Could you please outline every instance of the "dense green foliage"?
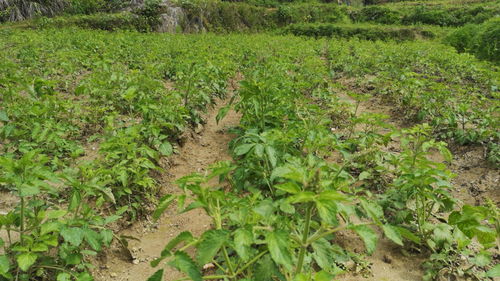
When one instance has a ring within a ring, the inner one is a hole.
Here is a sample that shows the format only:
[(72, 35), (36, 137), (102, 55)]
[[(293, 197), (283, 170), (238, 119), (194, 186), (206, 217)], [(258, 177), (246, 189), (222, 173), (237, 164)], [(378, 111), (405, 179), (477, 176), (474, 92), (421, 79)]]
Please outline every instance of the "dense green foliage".
[(369, 6), (359, 9), (353, 9), (350, 13), (351, 19), (356, 22), (374, 22), (386, 24), (402, 24), (406, 25), (419, 24), (423, 24), (445, 26), (462, 26), (469, 23), (481, 23), (500, 14), (500, 8), (499, 4), (493, 5), (486, 4), (482, 5), (449, 5), (435, 6), (422, 4), (414, 6), (392, 6), (388, 5), (376, 6)]
[(344, 46), (331, 48), (332, 68), (339, 77), (356, 78), (351, 83), (365, 88), (370, 92), (392, 102), (403, 112), (406, 119), (425, 121), (432, 125), (437, 136), (463, 144), (481, 143), (490, 148), (492, 162), (497, 162), (499, 158), (498, 151), (499, 136), (498, 132), (499, 120), (495, 113), (498, 109), (498, 84), (500, 75), (488, 65), (470, 68), (471, 59), (464, 56), (458, 56), (451, 48), (428, 43), (407, 43), (399, 45), (383, 43), (349, 43), (350, 47)]
[(479, 58), (492, 61), (496, 63), (500, 63), (500, 19), (493, 19), (480, 25), (475, 25), (473, 24), (467, 25), (455, 31), (447, 36), (444, 41), (454, 47), (460, 52), (468, 52), (474, 54)]
[(350, 38), (352, 37), (365, 40), (386, 40), (394, 40), (398, 41), (413, 40), (420, 38), (432, 38), (436, 35), (430, 30), (418, 27), (401, 27), (389, 26), (367, 25), (352, 25), (346, 24), (342, 25), (328, 24), (294, 24), (287, 26), (284, 30), (284, 32), (300, 36), (329, 37), (346, 38)]
[[(150, 264), (154, 267), (174, 266), (190, 280), (299, 281), (327, 281), (355, 267), (367, 270), (362, 255), (374, 253), (381, 235), (405, 251), (416, 250), (427, 256), (424, 280), (452, 279), (461, 277), (487, 281), (500, 276), (500, 267), (495, 259), (500, 231), (500, 211), (493, 201), (481, 206), (464, 205), (454, 198), (453, 175), (448, 168), (454, 147), (481, 146), (492, 168), (500, 164), (499, 67), (479, 59), (499, 62), (499, 20), (491, 19), (498, 11), (498, 6), (480, 3), (460, 8), (440, 4), (434, 8), (396, 4), (360, 8), (313, 2), (285, 4), (281, 2), (258, 0), (241, 3), (215, 1), (179, 2), (186, 13), (182, 31), (212, 31), (216, 32), (274, 30), (305, 36), (258, 34), (151, 34), (163, 9), (156, 1), (129, 12), (106, 14), (122, 7), (122, 1), (72, 1), (68, 12), (78, 15), (37, 19), (29, 30), (5, 24), (0, 31), (0, 193), (12, 195), (16, 207), (0, 212), (0, 281), (58, 280), (91, 281), (92, 258), (111, 245), (126, 247), (128, 237), (114, 233), (117, 222), (126, 223), (150, 214), (155, 220), (176, 200), (179, 213), (201, 208), (211, 217), (213, 228), (198, 236), (185, 231), (167, 243), (159, 257)], [(169, 167), (163, 163), (182, 146), (190, 129), (205, 123), (203, 113), (220, 98), (230, 102), (217, 113), (218, 122), (232, 109), (242, 115), (239, 125), (231, 129), (235, 137), (228, 146), (233, 160), (216, 163), (207, 173), (189, 175), (177, 181), (181, 194), (162, 194), (159, 175)], [(391, 106), (393, 114), (405, 122), (405, 129), (394, 128), (383, 114), (358, 111), (361, 102), (376, 101)], [(422, 23), (457, 26), (472, 22), (446, 37), (447, 46), (436, 40), (413, 40), (437, 37), (441, 27), (391, 25)], [(364, 242), (365, 252), (351, 252), (338, 241), (338, 233), (353, 232)], [(164, 271), (160, 268), (149, 280), (162, 281)], [(229, 84), (237, 85), (231, 97), (227, 96)], [(202, 269), (207, 263), (216, 266), (208, 272)]]
[[(234, 56), (232, 60), (223, 44), (185, 37), (161, 38), (133, 33), (118, 33), (110, 37), (105, 33), (76, 29), (61, 31), (54, 30), (17, 32), (3, 31), (1, 69), (1, 95), (0, 120), (1, 158), (0, 182), (3, 188), (18, 195), (21, 201), (19, 207), (0, 217), (0, 227), (19, 232), (24, 239), (5, 242), (7, 252), (14, 262), (15, 256), (19, 260), (10, 267), (13, 273), (21, 268), (24, 276), (49, 276), (59, 270), (63, 273), (72, 268), (86, 276), (85, 269), (88, 265), (85, 256), (94, 254), (113, 238), (106, 226), (126, 211), (127, 217), (132, 218), (144, 211), (150, 202), (155, 203), (158, 190), (154, 172), (161, 170), (158, 160), (173, 153), (172, 143), (177, 142), (186, 127), (203, 122), (199, 114), (218, 97), (223, 96), (228, 75), (234, 72), (243, 53)], [(58, 207), (59, 200), (67, 200), (71, 202), (67, 209)], [(175, 89), (165, 89), (166, 80), (175, 82)], [(116, 216), (104, 212), (109, 206), (118, 211)], [(25, 255), (30, 262), (23, 263), (20, 257)], [(85, 234), (92, 235), (82, 244)], [(61, 250), (54, 255), (55, 246)], [(142, 40), (150, 41), (146, 47)], [(185, 49), (188, 44), (195, 49)], [(66, 235), (65, 228), (72, 232)], [(44, 243), (35, 247), (33, 243)]]

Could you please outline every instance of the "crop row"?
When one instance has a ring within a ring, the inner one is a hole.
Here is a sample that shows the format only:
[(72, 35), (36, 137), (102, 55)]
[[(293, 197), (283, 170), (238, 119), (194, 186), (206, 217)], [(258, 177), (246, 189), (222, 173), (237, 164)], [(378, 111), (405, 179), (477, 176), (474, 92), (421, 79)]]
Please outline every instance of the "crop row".
[[(375, 250), (378, 228), (397, 244), (410, 244), (437, 254), (459, 250), (471, 264), (469, 274), (485, 275), (490, 268), (491, 254), (486, 250), (492, 247), (498, 234), (485, 219), (498, 217), (495, 208), (466, 207), (441, 220), (454, 207), (448, 182), (451, 175), (444, 165), (428, 161), (426, 156), (432, 148), (449, 156), (444, 144), (430, 139), (431, 132), (438, 132), (441, 138), (458, 140), (462, 133), (467, 137), (479, 131), (479, 136), (468, 141), (495, 148), (494, 98), (497, 93), (495, 73), (469, 56), (449, 53), (450, 49), (434, 43), (397, 45), (377, 42), (312, 40), (279, 36), (151, 35), (128, 32), (109, 33), (70, 28), (59, 30), (1, 30), (0, 75), (0, 188), (18, 197), (16, 207), (0, 215), (0, 279), (32, 280), (36, 279), (91, 280), (89, 259), (115, 240), (125, 245), (127, 237), (118, 237), (110, 228), (111, 224), (145, 214), (162, 194), (156, 176), (162, 170), (161, 159), (175, 153), (188, 128), (204, 122), (201, 113), (218, 98), (225, 98), (227, 80), (240, 71), (244, 76), (240, 89), (230, 106), (243, 114), (237, 136), (231, 145), (235, 161), (219, 163), (210, 175), (194, 175), (180, 180), (179, 185), (195, 194), (195, 200), (182, 211), (202, 206), (213, 219), (213, 228), (198, 238), (185, 232), (166, 246), (162, 259), (174, 255), (173, 264), (195, 281), (201, 278), (200, 268), (207, 263), (214, 263), (221, 278), (237, 280), (307, 279), (323, 280), (342, 271), (343, 264), (359, 257), (335, 244), (335, 233), (348, 229), (356, 232), (365, 241), (367, 252)], [(420, 119), (430, 123), (403, 131), (392, 130), (387, 134), (379, 133), (385, 117), (375, 114), (358, 114), (339, 100), (337, 80), (342, 77), (363, 77), (377, 75), (370, 83), (399, 108), (409, 110), (407, 116), (421, 116), (420, 111), (431, 112)], [(446, 109), (454, 115), (445, 98), (469, 107), (449, 125), (440, 121)], [(477, 261), (467, 247), (473, 237), (480, 239), (482, 251)], [(441, 89), (430, 82), (442, 86), (443, 100), (429, 100), (433, 95), (424, 95), (422, 89)], [(401, 139), (399, 153), (387, 152), (388, 141)], [(176, 197), (166, 194), (159, 203), (157, 215)], [(183, 251), (189, 246), (197, 246), (196, 263)], [(211, 177), (220, 177), (222, 184), (214, 187), (203, 184)], [(410, 71), (421, 80), (407, 84), (404, 74)], [(444, 264), (438, 263), (430, 272), (438, 271)], [(229, 107), (222, 110), (217, 118), (223, 118)], [(466, 87), (475, 95), (465, 93), (460, 87)]]
[[(345, 265), (349, 261), (360, 263), (360, 256), (337, 244), (336, 233), (354, 231), (365, 244), (366, 254), (375, 251), (380, 232), (401, 247), (414, 248), (432, 254), (426, 265), (426, 279), (442, 276), (443, 268), (449, 267), (445, 276), (469, 276), (477, 278), (486, 278), (498, 275), (498, 266), (488, 265), (492, 259), (489, 249), (496, 247), (498, 214), (495, 208), (465, 206), (459, 210), (452, 195), (450, 180), (453, 176), (445, 164), (429, 161), (429, 155), (437, 151), (449, 162), (453, 159), (444, 142), (433, 140), (430, 125), (422, 124), (402, 130), (392, 128), (384, 122), (385, 117), (381, 114), (369, 113), (358, 114), (355, 109), (340, 100), (332, 75), (332, 65), (324, 62), (323, 51), (335, 48), (320, 40), (315, 53), (306, 48), (299, 54), (280, 51), (262, 59), (245, 71), (233, 108), (242, 114), (237, 136), (231, 144), (234, 161), (217, 163), (208, 174), (194, 174), (178, 180), (179, 185), (186, 193), (180, 197), (193, 196), (193, 203), (181, 207), (181, 213), (202, 207), (212, 219), (212, 228), (198, 237), (189, 232), (182, 232), (165, 246), (160, 257), (151, 263), (155, 268), (168, 259), (168, 264), (185, 273), (188, 280), (220, 279), (235, 280), (329, 280), (347, 270)], [(467, 261), (468, 269), (463, 273), (460, 266), (449, 266), (463, 263), (454, 259), (453, 252), (458, 252)], [(474, 253), (469, 246), (475, 238), (480, 241), (480, 253)], [(159, 269), (149, 280), (162, 280), (163, 269)], [(216, 267), (211, 273), (204, 273), (203, 269), (208, 263)], [(388, 144), (398, 142), (397, 152), (389, 151)], [(163, 200), (162, 208), (173, 201), (174, 195)], [(194, 258), (187, 254), (188, 248), (196, 248)], [(352, 40), (346, 49), (356, 53), (351, 45), (360, 43)], [(209, 179), (219, 178), (219, 184), (211, 186)], [(343, 58), (332, 54), (327, 62)], [(340, 48), (344, 46), (336, 42), (334, 46)]]

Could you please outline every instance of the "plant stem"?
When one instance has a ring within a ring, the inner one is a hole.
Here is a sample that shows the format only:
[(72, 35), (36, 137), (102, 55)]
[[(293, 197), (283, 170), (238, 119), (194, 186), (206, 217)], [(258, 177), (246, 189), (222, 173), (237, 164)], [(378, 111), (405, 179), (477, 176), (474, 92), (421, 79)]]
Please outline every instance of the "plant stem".
[[(215, 279), (225, 280), (223, 279), (230, 277), (226, 275), (212, 275), (210, 276), (203, 276), (202, 279), (205, 280), (217, 280)], [(191, 280), (191, 278), (189, 277), (182, 277), (184, 278), (177, 279), (174, 281), (178, 281)]]
[[(222, 248), (223, 254), (228, 267), (229, 275), (232, 276), (234, 275), (234, 270), (230, 259), (225, 246), (223, 244)], [(214, 219), (216, 223), (216, 229), (222, 229), (222, 220), (220, 212), (220, 203), (218, 199), (216, 203), (217, 205), (216, 213)], [(232, 278), (233, 277), (229, 278), (232, 279)]]
[(77, 276), (69, 270), (66, 269), (61, 267), (53, 266), (42, 265), (38, 266), (35, 267), (39, 268), (42, 268), (51, 269), (68, 273), (69, 274), (74, 278), (77, 278)]
[(21, 202), (20, 219), (20, 242), (23, 247), (24, 245), (24, 238), (23, 238), (25, 227), (24, 223), (25, 209), (25, 202), (24, 197), (22, 197), (20, 198)]
[(267, 249), (266, 251), (261, 252), (260, 254), (255, 257), (242, 267), (235, 273), (235, 277), (240, 274), (247, 268), (254, 263), (264, 255), (268, 253)]
[[(310, 237), (307, 243), (308, 244), (310, 244), (322, 238), (331, 234), (342, 230), (347, 228), (350, 225), (346, 224), (345, 225), (339, 226), (332, 229), (330, 229), (322, 233), (318, 233)], [(375, 223), (371, 222), (369, 223), (363, 223), (357, 224), (354, 226), (368, 225), (372, 225)]]
[(307, 243), (309, 235), (310, 227), (310, 223), (312, 215), (312, 210), (314, 206), (313, 203), (308, 203), (308, 205), (306, 211), (306, 215), (305, 220), (306, 218), (304, 230), (302, 238), (302, 243), (301, 248), (299, 253), (298, 262), (295, 274), (300, 274), (302, 270), (305, 255), (308, 245)]
[(232, 279), (234, 275), (234, 270), (231, 261), (227, 252), (227, 250), (225, 246), (222, 246), (222, 252), (223, 250), (224, 257), (228, 266), (228, 270), (231, 277), (228, 279)]

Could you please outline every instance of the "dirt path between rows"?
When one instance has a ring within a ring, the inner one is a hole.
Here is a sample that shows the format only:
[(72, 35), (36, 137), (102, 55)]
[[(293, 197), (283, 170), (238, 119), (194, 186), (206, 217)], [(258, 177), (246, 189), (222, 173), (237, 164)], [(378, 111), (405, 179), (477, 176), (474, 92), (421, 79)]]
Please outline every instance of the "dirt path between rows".
[[(129, 249), (133, 257), (132, 262), (122, 250), (116, 247), (110, 252), (96, 271), (95, 276), (96, 281), (114, 280), (121, 281), (146, 281), (158, 268), (150, 267), (150, 261), (159, 256), (161, 251), (168, 241), (184, 231), (191, 231), (196, 237), (211, 227), (211, 219), (199, 208), (183, 214), (177, 214), (174, 205), (162, 217), (158, 222), (154, 223), (146, 221), (137, 222), (129, 229), (124, 230), (119, 234), (133, 236), (141, 241), (130, 241)], [(169, 165), (162, 177), (162, 194), (176, 194), (181, 191), (172, 183), (177, 179), (195, 172), (203, 172), (212, 164), (218, 161), (231, 159), (228, 150), (228, 144), (233, 137), (226, 129), (239, 125), (240, 115), (231, 110), (221, 122), (217, 124), (215, 118), (220, 108), (226, 105), (229, 99), (218, 101), (214, 107), (209, 110), (205, 117), (207, 122), (202, 130), (197, 130), (199, 134), (192, 132), (183, 146), (179, 149), (179, 153), (173, 157), (169, 158)], [(184, 276), (173, 268), (165, 268), (164, 280), (171, 281)], [(231, 81), (228, 95), (232, 95), (237, 86), (237, 81)]]
[[(420, 266), (425, 259), (423, 255), (406, 255), (401, 251), (401, 247), (381, 235), (375, 252), (370, 256), (366, 256), (367, 266), (369, 272), (363, 272), (366, 268), (359, 267), (354, 269), (355, 272), (350, 272), (337, 277), (335, 280), (344, 281), (357, 281), (361, 280), (382, 281), (421, 281), (424, 273)], [(357, 116), (366, 113), (375, 113), (387, 115), (386, 123), (400, 129), (405, 126), (391, 111), (392, 107), (381, 104), (374, 99), (369, 100), (360, 102), (357, 111)], [(350, 231), (345, 232), (341, 232), (337, 235), (336, 240), (342, 247), (356, 253), (364, 253), (364, 243), (354, 232)], [(341, 90), (337, 94), (341, 101), (348, 103), (355, 107), (356, 101)], [(389, 131), (383, 128), (380, 133), (386, 133)], [(389, 146), (396, 147), (397, 143), (390, 143)]]

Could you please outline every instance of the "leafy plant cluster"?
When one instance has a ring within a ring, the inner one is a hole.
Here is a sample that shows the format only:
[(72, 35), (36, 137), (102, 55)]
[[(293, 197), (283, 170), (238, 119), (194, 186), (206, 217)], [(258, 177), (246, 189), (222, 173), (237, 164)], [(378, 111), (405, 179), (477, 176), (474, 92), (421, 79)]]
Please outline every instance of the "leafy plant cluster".
[[(428, 160), (429, 153), (439, 151), (449, 162), (450, 156), (445, 143), (433, 140), (433, 136), (462, 143), (483, 144), (498, 153), (495, 112), (497, 89), (496, 72), (468, 56), (450, 52), (450, 48), (434, 43), (392, 43), (298, 38), (293, 36), (252, 35), (152, 35), (121, 31), (111, 33), (73, 28), (48, 30), (1, 30), (0, 77), (0, 188), (16, 197), (16, 207), (0, 215), (0, 229), (9, 235), (0, 242), (0, 280), (90, 280), (91, 258), (111, 243), (126, 244), (126, 237), (117, 237), (112, 230), (121, 217), (132, 219), (158, 205), (155, 218), (176, 199), (182, 212), (201, 207), (211, 216), (213, 228), (198, 237), (185, 231), (167, 244), (154, 266), (168, 262), (192, 279), (265, 280), (327, 280), (347, 270), (351, 260), (359, 269), (368, 270), (360, 255), (340, 246), (338, 233), (355, 233), (365, 244), (367, 255), (375, 250), (379, 232), (397, 244), (429, 253), (428, 277), (465, 275), (486, 278), (498, 276), (491, 252), (498, 247), (498, 211), (494, 206), (458, 208), (451, 195), (451, 174), (444, 165)], [(189, 128), (204, 123), (203, 112), (219, 98), (225, 98), (228, 80), (239, 72), (243, 77), (238, 92), (216, 117), (220, 121), (232, 107), (243, 115), (231, 147), (234, 161), (217, 163), (207, 175), (192, 175), (178, 181), (185, 194), (161, 196), (157, 181), (161, 160), (175, 153)], [(385, 96), (411, 119), (423, 124), (401, 131), (388, 127), (382, 114), (358, 113), (358, 104), (373, 94)], [(339, 99), (339, 79), (363, 77), (356, 86), (366, 86), (366, 93), (352, 91), (353, 107)], [(388, 149), (389, 142), (399, 142), (398, 153)], [(161, 269), (150, 280), (161, 280)], [(187, 254), (192, 247), (196, 248), (194, 258)]]
[(363, 40), (369, 40), (376, 41), (378, 40), (387, 41), (391, 40), (398, 41), (416, 40), (418, 38), (432, 38), (436, 36), (433, 31), (419, 27), (408, 27), (402, 26), (398, 27), (392, 26), (366, 25), (334, 24), (321, 23), (323, 24), (292, 24), (286, 27), (283, 32), (293, 34), (299, 36), (327, 37), (342, 38), (355, 38)]
[(492, 19), (480, 25), (469, 24), (449, 34), (444, 40), (444, 42), (456, 48), (460, 52), (468, 52), (477, 56), (478, 58), (488, 60), (498, 64), (500, 63), (500, 48), (498, 48), (500, 40), (500, 30), (499, 26), (500, 20), (496, 19)]
[(336, 78), (347, 80), (344, 84), (367, 94), (380, 97), (396, 107), (409, 122), (428, 122), (437, 138), (464, 145), (481, 145), (488, 149), (490, 162), (498, 164), (498, 118), (494, 116), (498, 108), (498, 73), (493, 66), (476, 63), (470, 56), (459, 55), (448, 47), (431, 43), (405, 43), (398, 46), (388, 43), (361, 43), (353, 40), (344, 44), (332, 44), (329, 50), (330, 66)]
[[(185, 191), (185, 195), (164, 197), (157, 212), (164, 210), (177, 198), (181, 213), (202, 207), (212, 219), (213, 228), (196, 237), (191, 232), (182, 232), (165, 246), (160, 257), (151, 263), (155, 268), (166, 262), (186, 274), (186, 279), (193, 280), (226, 279), (231, 280), (329, 280), (347, 270), (346, 263), (354, 259), (361, 268), (360, 256), (339, 245), (337, 234), (341, 232), (355, 232), (364, 243), (367, 255), (375, 251), (378, 238), (377, 229), (396, 244), (432, 253), (428, 268), (429, 279), (438, 276), (452, 258), (440, 260), (450, 250), (464, 255), (470, 268), (466, 271), (456, 266), (447, 276), (473, 275), (483, 279), (498, 275), (498, 266), (493, 268), (491, 249), (497, 247), (498, 230), (495, 225), (499, 215), (492, 214), (492, 220), (485, 222), (480, 218), (467, 226), (457, 222), (469, 220), (484, 209), (468, 206), (458, 210), (450, 193), (452, 175), (444, 164), (432, 162), (427, 158), (430, 151), (438, 150), (450, 162), (452, 157), (445, 144), (431, 139), (431, 127), (425, 124), (401, 131), (392, 129), (382, 134), (380, 129), (389, 127), (384, 123), (385, 116), (377, 114), (358, 114), (356, 104), (353, 108), (340, 101), (330, 80), (333, 74), (330, 67), (320, 57), (325, 50), (325, 41), (315, 41), (316, 48), (300, 48), (277, 50), (270, 46), (266, 49), (269, 54), (256, 56), (256, 60), (243, 73), (244, 79), (232, 106), (243, 115), (240, 124), (234, 131), (239, 135), (230, 143), (234, 161), (217, 163), (206, 175), (196, 174), (180, 179), (177, 184)], [(469, 245), (479, 236), (482, 259), (478, 263)], [(400, 153), (389, 152), (387, 148), (390, 140), (400, 139)], [(148, 280), (153, 281), (162, 280), (164, 271), (160, 269)], [(457, 245), (453, 235), (461, 235), (464, 244)], [(224, 107), (216, 118), (221, 120), (229, 109)], [(356, 101), (364, 99), (362, 95), (353, 95)], [(187, 254), (190, 247), (195, 249), (194, 255)], [(194, 197), (190, 204), (185, 204), (189, 196)], [(211, 184), (214, 178), (219, 180), (219, 184)]]
[[(237, 70), (237, 63), (244, 52), (228, 56), (227, 47), (209, 38), (159, 38), (154, 40), (148, 36), (135, 33), (122, 33), (109, 37), (107, 33), (70, 29), (66, 30), (27, 31), (12, 33), (6, 31), (2, 55), (1, 93), (2, 104), (0, 108), (0, 189), (13, 194), (18, 205), (0, 216), (0, 229), (9, 233), (8, 241), (0, 240), (3, 251), (0, 257), (0, 278), (22, 280), (46, 279), (71, 280), (93, 280), (88, 272), (90, 258), (110, 243), (114, 236), (109, 226), (123, 215), (132, 220), (156, 203), (159, 190), (155, 174), (161, 171), (160, 159), (173, 154), (185, 131), (204, 122), (201, 114), (219, 98), (225, 97), (228, 78)], [(120, 237), (117, 243), (126, 243)], [(185, 48), (198, 45), (197, 49)]]
[(499, 12), (499, 7), (490, 3), (485, 4), (465, 5), (458, 5), (454, 4), (446, 5), (434, 5), (422, 4), (413, 6), (409, 5), (405, 6), (401, 5), (396, 6), (386, 5), (379, 5), (367, 6), (360, 9), (353, 9), (349, 14), (352, 21), (357, 22), (374, 22), (384, 24), (401, 24), (406, 25), (423, 24), (445, 26), (462, 26), (471, 23), (479, 24), (495, 17)]

